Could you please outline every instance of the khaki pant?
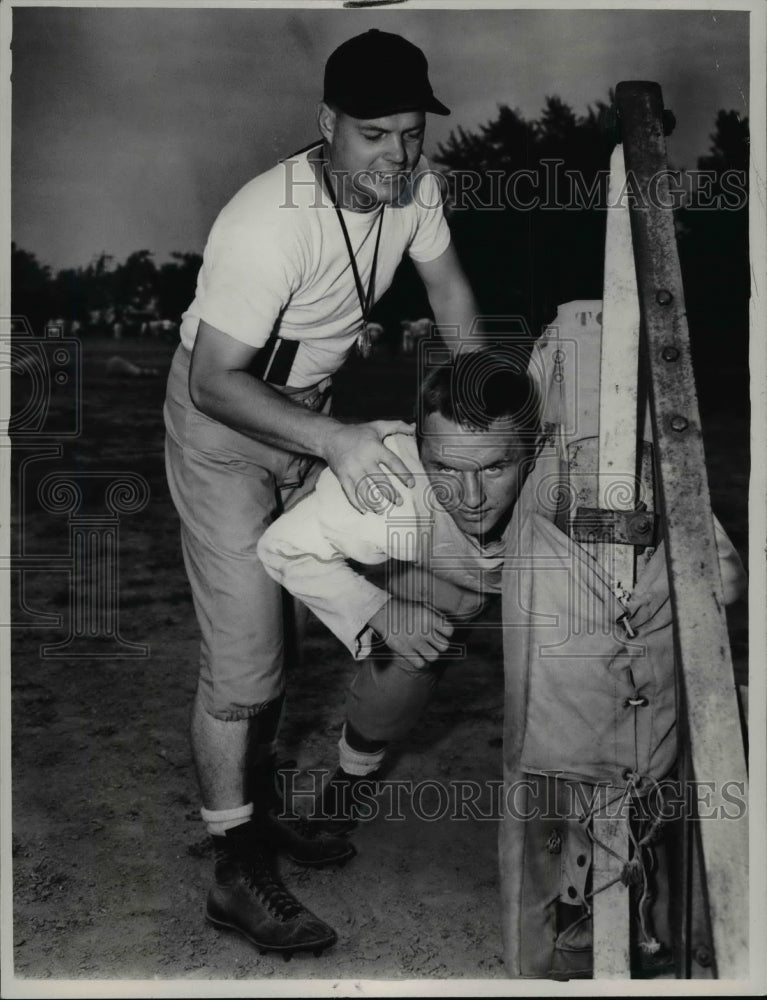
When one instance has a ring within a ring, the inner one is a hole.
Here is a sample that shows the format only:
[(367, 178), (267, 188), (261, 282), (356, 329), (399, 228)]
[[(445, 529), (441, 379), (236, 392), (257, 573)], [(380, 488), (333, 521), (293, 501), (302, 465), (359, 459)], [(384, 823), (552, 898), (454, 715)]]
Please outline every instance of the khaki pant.
[[(318, 460), (268, 446), (207, 417), (195, 407), (188, 394), (189, 351), (179, 345), (170, 370), (164, 412), (166, 428), (166, 470), (170, 491), (181, 520), (182, 551), (201, 633), (200, 686), (206, 712), (223, 721), (252, 717), (284, 692), (284, 629), (282, 588), (267, 575), (256, 554), (256, 545), (267, 526), (281, 513), (287, 503), (310, 491), (323, 465)], [(297, 391), (283, 390), (295, 401), (316, 411), (325, 408), (329, 400), (329, 379), (312, 388)]]
[[(347, 720), (356, 732), (370, 741), (389, 741), (403, 739), (416, 723), (430, 699), (446, 667), (451, 663), (460, 663), (460, 659), (444, 657), (425, 667), (415, 667), (402, 657), (383, 653), (383, 658), (370, 658), (363, 663), (351, 684), (347, 699)], [(483, 610), (485, 603), (483, 595), (416, 569), (409, 569), (389, 579), (389, 588), (397, 597), (416, 602), (426, 600), (458, 626), (451, 639), (451, 646), (464, 645), (472, 630), (460, 628), (460, 623), (473, 619)]]

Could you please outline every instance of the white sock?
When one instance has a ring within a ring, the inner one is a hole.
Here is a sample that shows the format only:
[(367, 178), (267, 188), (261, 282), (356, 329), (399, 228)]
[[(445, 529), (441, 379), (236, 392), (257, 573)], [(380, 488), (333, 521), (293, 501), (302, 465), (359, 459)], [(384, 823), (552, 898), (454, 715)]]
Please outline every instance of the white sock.
[(346, 740), (346, 731), (345, 726), (338, 744), (339, 750), (339, 763), (342, 770), (351, 775), (358, 776), (366, 776), (378, 768), (384, 759), (385, 749), (371, 753), (361, 752), (350, 747)]
[(254, 807), (252, 802), (245, 805), (225, 810), (209, 810), (201, 806), (200, 810), (201, 816), (207, 827), (208, 833), (214, 836), (223, 836), (227, 830), (247, 822), (252, 817)]

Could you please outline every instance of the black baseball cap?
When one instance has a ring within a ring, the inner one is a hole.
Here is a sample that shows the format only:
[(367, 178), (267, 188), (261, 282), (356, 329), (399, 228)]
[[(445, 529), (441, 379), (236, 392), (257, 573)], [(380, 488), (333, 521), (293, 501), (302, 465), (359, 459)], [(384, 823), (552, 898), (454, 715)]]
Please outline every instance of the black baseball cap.
[(399, 35), (375, 29), (371, 29), (344, 42), (331, 54), (326, 63), (324, 79), (324, 101), (333, 105), (354, 118), (370, 119), (413, 110), (422, 110), (448, 116), (451, 111), (434, 96), (428, 77), (428, 63), (421, 49)]

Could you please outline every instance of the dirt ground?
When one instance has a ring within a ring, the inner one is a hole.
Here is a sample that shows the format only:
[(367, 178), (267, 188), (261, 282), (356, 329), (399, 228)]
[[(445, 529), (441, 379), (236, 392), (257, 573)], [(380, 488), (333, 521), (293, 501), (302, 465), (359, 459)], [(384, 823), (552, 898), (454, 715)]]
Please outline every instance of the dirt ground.
[[(14, 463), (14, 530), (21, 571), (15, 575), (12, 681), (13, 855), (16, 975), (33, 979), (338, 979), (503, 978), (495, 822), (475, 819), (426, 821), (409, 811), (404, 821), (373, 820), (353, 836), (359, 855), (341, 870), (308, 871), (285, 861), (281, 870), (290, 889), (338, 932), (338, 944), (319, 958), (297, 955), (291, 962), (259, 953), (238, 936), (224, 935), (205, 924), (202, 911), (212, 864), (201, 819), (187, 736), (188, 712), (196, 679), (197, 631), (179, 549), (177, 520), (164, 483), (161, 406), (172, 345), (94, 340), (84, 346), (82, 434), (64, 443), (61, 456), (45, 455), (41, 440), (16, 451)], [(71, 619), (68, 514), (42, 510), (36, 488), (53, 471), (141, 474), (150, 491), (144, 509), (118, 515), (119, 563), (119, 635), (127, 642), (145, 644), (147, 656), (75, 658), (42, 654), (41, 646), (64, 639)], [(477, 631), (466, 659), (449, 670), (419, 732), (399, 748), (389, 778), (448, 782), (501, 780), (502, 686), (499, 630), (489, 627)], [(346, 650), (315, 620), (308, 635), (304, 667), (292, 672), (280, 753), (303, 769), (334, 767), (345, 691), (354, 669)], [(745, 558), (748, 467), (746, 416), (712, 417), (706, 428), (716, 512)], [(402, 411), (404, 393), (386, 396), (386, 387), (410, 385), (413, 366), (387, 358), (348, 373), (338, 386), (341, 409), (349, 412), (363, 400), (366, 414)], [(140, 380), (107, 378), (105, 364), (114, 353), (160, 369), (159, 376)], [(733, 654), (743, 681), (747, 655), (745, 602), (731, 611)], [(44, 612), (62, 617), (57, 628), (39, 620)]]

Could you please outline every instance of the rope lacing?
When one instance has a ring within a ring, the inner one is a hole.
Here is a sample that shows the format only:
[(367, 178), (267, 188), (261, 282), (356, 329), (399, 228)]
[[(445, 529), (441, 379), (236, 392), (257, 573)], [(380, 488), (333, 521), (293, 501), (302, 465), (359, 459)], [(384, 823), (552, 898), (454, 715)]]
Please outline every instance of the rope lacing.
[[(621, 874), (586, 894), (584, 902), (588, 910), (583, 919), (593, 915), (589, 902), (594, 896), (619, 882), (627, 887), (634, 886), (642, 888), (638, 904), (639, 930), (640, 937), (639, 946), (642, 951), (649, 954), (656, 953), (662, 946), (648, 928), (649, 912), (653, 900), (648, 877), (648, 869), (652, 870), (656, 864), (651, 845), (656, 838), (663, 821), (662, 817), (656, 815), (648, 822), (640, 837), (636, 836), (631, 823), (627, 821), (627, 826), (631, 849), (629, 857), (624, 857), (602, 841), (594, 834), (592, 826), (588, 821), (593, 818), (595, 811), (593, 806), (582, 819), (592, 843), (596, 845), (622, 863)], [(625, 774), (630, 801), (638, 801), (641, 797), (636, 793), (644, 777), (635, 771), (629, 771)], [(655, 787), (660, 788), (658, 782), (649, 775), (644, 778)]]

